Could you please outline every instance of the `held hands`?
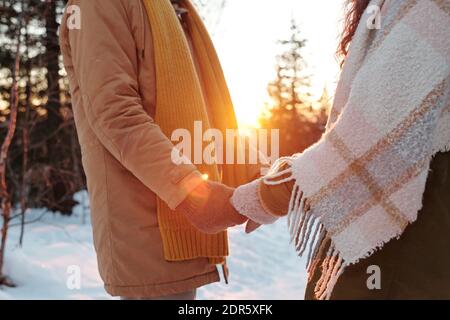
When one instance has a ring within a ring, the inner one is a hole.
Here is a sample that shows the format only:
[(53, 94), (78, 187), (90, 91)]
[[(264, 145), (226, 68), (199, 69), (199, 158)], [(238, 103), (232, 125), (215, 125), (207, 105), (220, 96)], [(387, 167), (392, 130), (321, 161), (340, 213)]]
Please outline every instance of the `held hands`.
[[(235, 190), (222, 184), (210, 181), (205, 181), (195, 188), (183, 202), (177, 207), (177, 211), (181, 212), (188, 220), (191, 224), (204, 233), (214, 234), (234, 226), (240, 225), (247, 222), (246, 228), (246, 232), (250, 233), (257, 229), (261, 224), (270, 224), (287, 214), (289, 202), (294, 185), (294, 181), (290, 181), (276, 185), (266, 185), (261, 178), (241, 186)], [(280, 171), (286, 169), (287, 164), (280, 167)]]
[[(230, 203), (230, 199), (233, 194), (234, 190), (222, 184), (210, 181), (205, 181), (190, 193), (188, 197), (178, 206), (176, 210), (184, 215), (192, 225), (202, 232), (209, 234), (214, 234), (222, 231), (234, 226), (240, 225), (248, 221), (248, 218), (238, 213)], [(249, 227), (254, 228), (254, 226)]]

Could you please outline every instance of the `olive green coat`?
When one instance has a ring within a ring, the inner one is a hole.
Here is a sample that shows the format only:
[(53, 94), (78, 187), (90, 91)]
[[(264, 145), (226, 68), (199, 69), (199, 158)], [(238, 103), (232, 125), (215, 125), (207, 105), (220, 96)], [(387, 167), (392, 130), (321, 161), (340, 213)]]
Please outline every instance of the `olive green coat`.
[[(335, 286), (331, 299), (339, 300), (344, 299), (450, 299), (450, 158), (450, 152), (437, 154), (432, 163), (423, 200), (423, 207), (418, 216), (418, 220), (409, 226), (399, 240), (393, 240), (387, 244), (382, 249), (366, 259), (355, 265), (347, 267)], [(381, 289), (369, 290), (367, 284), (368, 278), (375, 273), (367, 268), (373, 265), (380, 267), (380, 279)], [(313, 277), (307, 287), (305, 299), (313, 299), (313, 292), (315, 285), (321, 274), (321, 269), (317, 268)]]

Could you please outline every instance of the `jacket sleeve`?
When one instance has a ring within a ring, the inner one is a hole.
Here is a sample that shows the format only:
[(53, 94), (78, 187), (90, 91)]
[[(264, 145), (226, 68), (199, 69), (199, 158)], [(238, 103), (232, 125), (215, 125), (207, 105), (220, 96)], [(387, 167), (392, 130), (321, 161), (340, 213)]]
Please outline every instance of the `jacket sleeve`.
[[(138, 73), (138, 61), (136, 45), (129, 22), (129, 14), (126, 1), (118, 0), (71, 0), (68, 5), (78, 5), (81, 15), (81, 29), (65, 30), (67, 35), (67, 49), (62, 48), (65, 63), (70, 60), (73, 73), (82, 97), (80, 105), (74, 107), (83, 108), (90, 126), (101, 143), (120, 163), (174, 210), (201, 181), (201, 175), (192, 164), (176, 165), (171, 159), (173, 144), (162, 132), (158, 126), (144, 109), (139, 92)], [(68, 28), (63, 24), (60, 28)]]

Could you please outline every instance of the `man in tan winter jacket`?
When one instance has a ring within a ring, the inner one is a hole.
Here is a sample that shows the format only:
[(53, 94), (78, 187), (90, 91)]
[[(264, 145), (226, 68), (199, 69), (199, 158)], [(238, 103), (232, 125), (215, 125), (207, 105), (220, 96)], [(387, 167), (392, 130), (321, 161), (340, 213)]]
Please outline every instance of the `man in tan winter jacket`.
[[(186, 214), (190, 222), (203, 231), (213, 233), (234, 225), (244, 223), (247, 219), (236, 213), (229, 203), (232, 189), (218, 183), (204, 181), (196, 167), (191, 164), (175, 165), (171, 158), (173, 144), (153, 120), (156, 110), (156, 82), (155, 59), (151, 28), (143, 0), (69, 0), (68, 8), (76, 8), (81, 18), (79, 29), (67, 28), (69, 14), (65, 12), (60, 29), (60, 44), (71, 89), (74, 115), (82, 151), (82, 160), (86, 174), (91, 203), (94, 243), (97, 254), (100, 273), (109, 294), (131, 299), (194, 299), (196, 288), (220, 280), (215, 264), (210, 263), (207, 258), (170, 262), (165, 259), (157, 215), (157, 196), (172, 209), (176, 208)], [(208, 214), (214, 221), (214, 229), (202, 218)], [(209, 195), (198, 203), (198, 194)], [(187, 32), (188, 42), (192, 39)]]

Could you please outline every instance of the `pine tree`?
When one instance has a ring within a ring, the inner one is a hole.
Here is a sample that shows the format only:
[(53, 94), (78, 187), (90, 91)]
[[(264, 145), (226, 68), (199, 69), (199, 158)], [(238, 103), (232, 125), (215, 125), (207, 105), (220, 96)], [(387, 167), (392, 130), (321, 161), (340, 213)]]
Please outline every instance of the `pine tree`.
[(282, 156), (290, 155), (301, 152), (320, 138), (324, 130), (324, 120), (326, 123), (326, 111), (328, 107), (328, 102), (323, 106), (324, 100), (319, 103), (313, 103), (310, 92), (310, 77), (307, 71), (307, 65), (303, 55), (303, 50), (306, 44), (306, 40), (302, 39), (299, 27), (294, 20), (291, 23), (291, 35), (288, 39), (279, 41), (282, 52), (277, 58), (277, 64), (276, 68), (277, 74), (276, 79), (269, 84), (268, 91), (271, 98), (271, 103), (267, 106), (265, 114), (260, 120), (261, 127), (271, 129), (280, 129), (280, 152)]

